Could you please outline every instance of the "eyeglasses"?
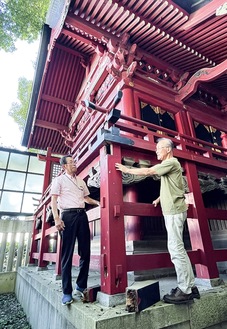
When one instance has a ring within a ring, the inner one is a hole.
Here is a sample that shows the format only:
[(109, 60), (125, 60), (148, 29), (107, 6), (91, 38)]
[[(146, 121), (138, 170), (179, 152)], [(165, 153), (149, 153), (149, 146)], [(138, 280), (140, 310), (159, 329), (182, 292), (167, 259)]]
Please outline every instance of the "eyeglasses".
[(168, 146), (162, 146), (164, 147), (160, 147), (156, 148), (156, 152), (164, 148), (168, 148)]
[(69, 161), (71, 162), (67, 162), (66, 165), (73, 165), (77, 162), (73, 161)]

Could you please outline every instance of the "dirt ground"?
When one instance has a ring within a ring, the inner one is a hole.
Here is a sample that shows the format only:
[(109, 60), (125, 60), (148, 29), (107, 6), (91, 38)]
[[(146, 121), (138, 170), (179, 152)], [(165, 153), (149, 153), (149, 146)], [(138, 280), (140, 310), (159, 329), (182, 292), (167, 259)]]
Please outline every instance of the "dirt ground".
[(8, 293), (6, 294), (0, 294), (0, 329), (31, 329), (31, 327), (22, 308), (17, 299), (15, 294), (13, 293)]

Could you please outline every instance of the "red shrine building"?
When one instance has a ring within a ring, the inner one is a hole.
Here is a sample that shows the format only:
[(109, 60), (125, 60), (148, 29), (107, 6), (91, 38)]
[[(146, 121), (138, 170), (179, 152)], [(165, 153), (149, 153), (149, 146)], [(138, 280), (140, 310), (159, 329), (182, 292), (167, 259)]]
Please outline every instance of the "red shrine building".
[[(92, 197), (100, 200), (100, 207), (87, 208), (91, 231), (92, 251), (90, 268), (101, 272), (101, 292), (111, 295), (124, 292), (127, 285), (127, 274), (132, 273), (136, 276), (146, 278), (174, 270), (166, 246), (166, 233), (160, 207), (153, 208), (152, 202), (159, 194), (159, 179), (122, 174), (114, 168), (117, 161), (133, 167), (148, 167), (157, 163), (155, 150), (158, 137), (169, 137), (175, 145), (174, 154), (180, 161), (185, 181), (186, 199), (189, 205), (187, 222), (185, 228), (185, 244), (197, 278), (214, 282), (227, 267), (227, 68), (227, 8), (225, 0), (187, 0), (183, 1), (145, 0), (61, 0), (53, 2), (48, 14), (47, 23), (43, 29), (40, 50), (30, 106), (22, 144), (30, 148), (47, 151), (45, 156), (39, 155), (40, 160), (46, 162), (43, 196), (34, 215), (34, 226), (30, 262), (44, 268), (51, 262), (55, 264), (56, 275), (60, 275), (60, 242), (54, 224), (48, 220), (50, 201), (49, 191), (52, 178), (61, 173), (59, 157), (66, 154), (72, 154), (77, 163), (78, 173), (87, 183)], [(79, 258), (75, 251), (73, 265), (77, 266)]]

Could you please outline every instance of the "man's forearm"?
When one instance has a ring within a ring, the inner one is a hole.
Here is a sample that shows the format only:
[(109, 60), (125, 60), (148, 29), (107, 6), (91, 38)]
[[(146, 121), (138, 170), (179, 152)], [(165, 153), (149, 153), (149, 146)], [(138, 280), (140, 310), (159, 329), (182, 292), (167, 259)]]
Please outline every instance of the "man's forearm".
[(59, 216), (58, 210), (57, 207), (57, 201), (56, 199), (52, 197), (51, 202), (51, 206), (54, 219), (58, 218)]
[(84, 198), (85, 202), (89, 204), (99, 206), (100, 204), (101, 203), (97, 200), (91, 198), (87, 196), (87, 197)]
[(135, 175), (148, 176), (155, 175), (156, 173), (153, 167), (147, 168), (129, 168), (124, 165), (120, 164), (121, 163), (116, 163), (115, 165), (116, 169), (124, 173)]

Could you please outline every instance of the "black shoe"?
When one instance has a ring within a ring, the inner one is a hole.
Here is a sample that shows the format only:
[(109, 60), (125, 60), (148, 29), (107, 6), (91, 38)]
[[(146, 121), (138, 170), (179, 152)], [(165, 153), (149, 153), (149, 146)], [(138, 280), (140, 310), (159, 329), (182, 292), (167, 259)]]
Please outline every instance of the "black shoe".
[(171, 289), (175, 291), (172, 292), (171, 290), (171, 294), (164, 295), (163, 299), (164, 301), (164, 302), (172, 304), (183, 304), (191, 302), (193, 302), (193, 295), (192, 293), (188, 294), (183, 293), (178, 287), (175, 289)]
[(192, 292), (193, 298), (200, 299), (200, 294), (198, 288), (195, 286), (191, 288)]
[[(195, 286), (191, 288), (192, 292), (193, 298), (200, 299), (200, 294), (198, 288)], [(178, 288), (173, 288), (170, 293), (171, 294), (172, 294), (176, 293), (177, 289)]]

